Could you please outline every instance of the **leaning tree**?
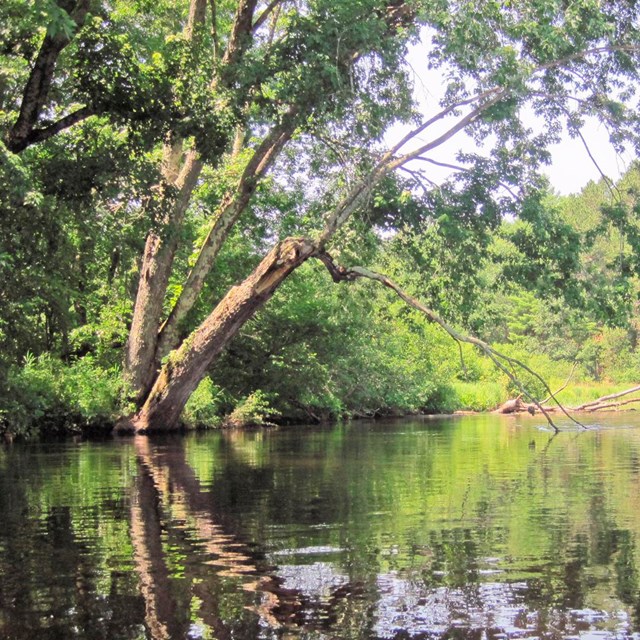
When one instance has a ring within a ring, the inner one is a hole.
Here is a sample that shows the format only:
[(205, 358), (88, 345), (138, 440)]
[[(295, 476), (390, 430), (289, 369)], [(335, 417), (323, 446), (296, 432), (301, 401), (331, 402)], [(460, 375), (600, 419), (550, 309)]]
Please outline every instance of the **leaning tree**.
[[(321, 260), (336, 282), (367, 278), (383, 283), (462, 340), (430, 310), (382, 275), (353, 264), (341, 265), (340, 250), (376, 217), (364, 215), (373, 206), (375, 190), (394, 173), (402, 170), (425, 193), (439, 189), (430, 180), (430, 168), (447, 163), (456, 175), (445, 191), (456, 206), (448, 208), (452, 224), (494, 227), (506, 213), (531, 215), (540, 187), (539, 169), (549, 158), (548, 148), (565, 129), (588, 145), (581, 132), (587, 118), (598, 118), (618, 148), (636, 140), (640, 9), (631, 0), (504, 0), (479, 3), (451, 0), (167, 0), (156, 3), (89, 0), (9, 0), (3, 11), (13, 19), (15, 33), (4, 38), (17, 50), (24, 28), (19, 11), (28, 5), (41, 29), (17, 55), (28, 62), (13, 84), (1, 84), (3, 140), (9, 154), (24, 154), (91, 122), (105, 122), (132, 144), (132, 154), (145, 152), (144, 179), (135, 173), (142, 166), (133, 162), (117, 164), (95, 197), (112, 210), (135, 208), (146, 229), (124, 358), (124, 371), (137, 409), (119, 425), (136, 431), (174, 429), (191, 393), (243, 325), (260, 310), (289, 275), (311, 258)], [(262, 192), (294, 185), (300, 190), (293, 235), (273, 234), (257, 267), (215, 302), (209, 314), (192, 331), (188, 320), (208, 280), (215, 276), (220, 251), (234, 229), (244, 221)], [(208, 231), (195, 248), (182, 284), (168, 292), (184, 236), (182, 231), (197, 189), (214, 182), (215, 201), (207, 206)], [(408, 47), (420, 43), (424, 64), (445, 90), (437, 104), (417, 105), (413, 71), (406, 59)], [(470, 151), (460, 153), (454, 165), (437, 153), (458, 137)], [(508, 371), (510, 366), (482, 342), (474, 341)]]

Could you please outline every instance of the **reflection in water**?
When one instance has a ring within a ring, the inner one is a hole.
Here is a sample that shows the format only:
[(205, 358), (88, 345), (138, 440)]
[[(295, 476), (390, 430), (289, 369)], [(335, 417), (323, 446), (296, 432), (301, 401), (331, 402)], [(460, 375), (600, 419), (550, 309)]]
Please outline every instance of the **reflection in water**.
[(529, 423), (484, 416), (455, 421), (420, 421), (245, 433), (234, 432), (155, 440), (142, 437), (114, 442), (13, 447), (0, 451), (0, 639), (40, 638), (171, 639), (194, 638), (289, 640), (369, 639), (640, 638), (640, 501), (640, 429), (608, 428), (582, 434), (564, 433), (554, 438)]
[(225, 534), (221, 525), (217, 522), (207, 498), (191, 468), (186, 463), (182, 441), (176, 440), (170, 449), (158, 452), (147, 437), (135, 437), (134, 444), (140, 471), (131, 508), (131, 531), (137, 570), (140, 577), (140, 589), (145, 600), (146, 622), (151, 638), (159, 640), (197, 635), (205, 626), (214, 631), (217, 638), (232, 638), (232, 632), (220, 614), (216, 596), (208, 592), (202, 578), (195, 579), (189, 611), (201, 619), (196, 623), (191, 622), (189, 629), (172, 628), (178, 621), (162, 544), (162, 513), (167, 514), (168, 520), (193, 536), (200, 553), (208, 557), (203, 563), (216, 568), (209, 573), (213, 579), (228, 578), (235, 579), (239, 588), (258, 595), (259, 604), (251, 608), (258, 616), (258, 625), (274, 628), (281, 627), (276, 615), (282, 608), (276, 593), (279, 589), (275, 577), (260, 574), (248, 550), (232, 536)]

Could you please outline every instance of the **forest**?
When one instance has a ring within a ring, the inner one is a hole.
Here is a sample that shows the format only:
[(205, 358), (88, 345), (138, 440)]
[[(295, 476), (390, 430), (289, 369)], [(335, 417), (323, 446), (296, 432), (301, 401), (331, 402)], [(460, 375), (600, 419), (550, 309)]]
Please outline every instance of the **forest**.
[[(544, 176), (553, 145), (566, 134), (581, 141), (597, 167), (598, 155), (582, 134), (586, 122), (599, 122), (617, 151), (639, 149), (638, 82), (640, 9), (633, 0), (493, 0), (479, 4), (453, 0), (3, 0), (0, 7), (0, 433), (8, 437), (110, 430), (138, 431), (286, 422), (314, 423), (343, 418), (492, 409), (523, 390), (539, 401), (566, 383), (560, 399), (571, 406), (639, 383), (640, 165), (633, 165), (616, 181), (603, 174), (574, 195), (558, 195)], [(443, 97), (424, 108), (416, 99), (415, 72), (406, 61), (407, 49), (421, 42), (425, 67), (440, 72)], [(454, 164), (441, 150), (454, 140), (460, 147)], [(448, 178), (434, 180), (434, 168), (449, 168)]]

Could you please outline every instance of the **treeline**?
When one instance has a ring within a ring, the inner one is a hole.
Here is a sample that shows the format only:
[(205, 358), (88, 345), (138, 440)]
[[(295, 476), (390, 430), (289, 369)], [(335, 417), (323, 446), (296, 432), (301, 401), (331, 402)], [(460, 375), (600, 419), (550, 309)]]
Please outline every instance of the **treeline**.
[[(568, 379), (567, 404), (640, 380), (635, 265), (638, 256), (629, 240), (636, 225), (633, 206), (640, 173), (634, 166), (613, 188), (604, 181), (587, 185), (580, 194), (564, 197), (548, 195), (539, 201), (534, 225), (525, 219), (506, 221), (491, 233), (448, 224), (448, 214), (433, 203), (435, 216), (414, 215), (414, 204), (396, 182), (388, 182), (379, 199), (378, 224), (366, 237), (368, 260), (459, 328), (489, 342), (501, 351), (526, 363), (556, 388)], [(518, 392), (505, 374), (470, 345), (459, 345), (390, 292), (371, 283), (335, 284), (320, 264), (307, 264), (292, 275), (263, 310), (247, 323), (192, 396), (182, 417), (191, 427), (270, 422), (314, 422), (340, 418), (491, 408)], [(29, 189), (34, 183), (23, 167), (5, 161), (2, 180), (3, 210), (11, 212), (11, 198), (33, 199), (33, 206), (19, 209), (2, 225), (0, 251), (3, 304), (0, 313), (2, 372), (2, 430), (18, 434), (65, 432), (109, 425), (129, 407), (120, 358), (128, 329), (139, 237), (135, 212), (103, 211), (89, 226), (83, 212), (70, 209), (65, 217), (47, 212), (47, 196)], [(236, 233), (226, 245), (216, 277), (206, 281), (207, 292), (190, 319), (191, 326), (207, 311), (205, 307), (258, 261), (261, 246), (270, 232), (258, 218), (248, 223), (252, 234)], [(200, 232), (199, 207), (195, 206), (185, 231), (194, 242)], [(540, 399), (547, 395), (542, 385), (523, 370), (516, 373)], [(406, 221), (402, 228), (385, 231), (384, 218), (389, 213)], [(205, 202), (208, 194), (204, 187), (198, 198)], [(189, 255), (179, 256), (187, 269)]]

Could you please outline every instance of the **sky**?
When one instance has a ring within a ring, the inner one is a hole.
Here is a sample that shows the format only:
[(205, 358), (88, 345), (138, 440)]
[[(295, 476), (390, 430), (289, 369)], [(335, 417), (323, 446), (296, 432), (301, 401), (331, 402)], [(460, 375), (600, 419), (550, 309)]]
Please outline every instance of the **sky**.
[[(545, 171), (554, 189), (562, 194), (577, 193), (591, 180), (597, 181), (601, 177), (598, 170), (588, 155), (581, 141), (566, 136), (562, 143), (551, 148), (552, 158), (552, 163)], [(583, 134), (601, 170), (606, 176), (615, 181), (623, 174), (630, 165), (632, 160), (631, 152), (620, 157), (615, 151), (608, 140), (608, 134), (598, 122), (592, 120), (586, 123)]]
[[(544, 172), (548, 177), (554, 190), (562, 195), (577, 193), (591, 180), (598, 181), (601, 177), (600, 169), (611, 180), (616, 181), (630, 165), (634, 155), (630, 152), (621, 156), (616, 153), (609, 141), (607, 131), (594, 119), (586, 121), (582, 134), (599, 167), (596, 167), (580, 139), (571, 139), (566, 133), (562, 142), (549, 148), (552, 158), (552, 164), (546, 167)], [(438, 105), (446, 84), (438, 70), (428, 70), (426, 62), (426, 49), (424, 45), (418, 45), (410, 49), (407, 59), (415, 75), (415, 86), (416, 96), (427, 117), (439, 110)], [(476, 149), (474, 142), (464, 135), (459, 135), (432, 153), (432, 157), (437, 160), (456, 164), (456, 153), (461, 149), (471, 151)], [(438, 182), (450, 175), (450, 170), (434, 167), (430, 167), (429, 177)], [(390, 141), (407, 132), (409, 128), (396, 128), (391, 133)], [(531, 122), (526, 123), (535, 128), (535, 122), (532, 116)], [(417, 143), (428, 141), (428, 138), (418, 139)]]

